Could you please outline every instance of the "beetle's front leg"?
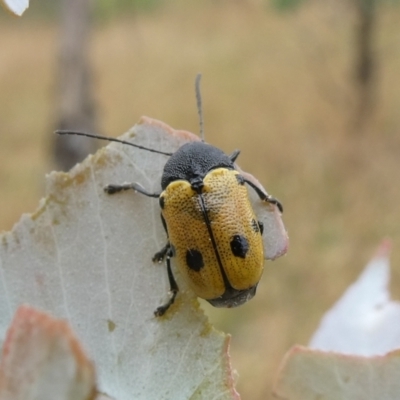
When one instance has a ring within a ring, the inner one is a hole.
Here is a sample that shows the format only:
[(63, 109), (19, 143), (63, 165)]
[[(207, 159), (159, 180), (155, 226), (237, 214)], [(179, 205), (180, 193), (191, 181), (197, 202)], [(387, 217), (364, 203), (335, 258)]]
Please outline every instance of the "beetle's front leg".
[(160, 193), (151, 193), (147, 191), (138, 183), (135, 182), (133, 183), (115, 184), (111, 184), (104, 187), (104, 191), (109, 194), (113, 194), (132, 189), (133, 190), (142, 194), (148, 197), (152, 197), (157, 198), (160, 196)]

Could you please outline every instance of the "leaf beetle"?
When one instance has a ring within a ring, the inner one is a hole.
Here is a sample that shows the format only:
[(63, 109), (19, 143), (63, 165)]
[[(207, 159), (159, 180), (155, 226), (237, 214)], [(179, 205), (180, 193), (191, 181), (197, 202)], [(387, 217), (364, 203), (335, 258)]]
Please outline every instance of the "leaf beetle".
[(148, 151), (170, 156), (164, 167), (161, 179), (161, 192), (153, 193), (149, 192), (138, 183), (118, 184), (109, 184), (104, 189), (106, 193), (113, 194), (130, 189), (149, 197), (158, 198), (161, 211), (161, 220), (167, 236), (167, 241), (164, 247), (154, 255), (153, 261), (161, 263), (165, 260), (170, 287), (170, 296), (167, 302), (156, 309), (154, 314), (161, 317), (174, 302), (179, 289), (174, 277), (171, 266), (171, 258), (175, 258), (180, 274), (197, 296), (206, 300), (215, 307), (236, 307), (245, 303), (255, 295), (257, 286), (262, 276), (264, 263), (263, 232), (263, 224), (257, 218), (250, 201), (247, 186), (254, 190), (261, 200), (274, 205), (282, 212), (283, 208), (279, 201), (266, 193), (263, 189), (239, 170), (235, 163), (240, 152), (236, 150), (230, 155), (203, 141), (203, 122), (200, 91), (201, 74), (196, 77), (196, 97), (200, 123), (201, 141), (195, 141), (184, 144), (173, 154), (149, 148), (115, 138), (72, 131), (55, 131), (61, 135), (66, 134), (83, 136), (122, 143)]

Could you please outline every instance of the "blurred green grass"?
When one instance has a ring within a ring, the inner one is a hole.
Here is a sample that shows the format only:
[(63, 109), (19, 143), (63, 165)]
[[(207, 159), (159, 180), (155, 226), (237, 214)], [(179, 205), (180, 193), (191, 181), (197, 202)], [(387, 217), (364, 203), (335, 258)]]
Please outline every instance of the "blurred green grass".
[[(257, 295), (251, 302), (236, 310), (217, 310), (204, 305), (215, 325), (232, 333), (232, 363), (239, 373), (238, 389), (244, 399), (270, 399), (271, 383), (283, 354), (294, 343), (307, 343), (322, 314), (357, 276), (383, 237), (391, 237), (394, 243), (393, 264), (393, 290), (398, 298), (400, 283), (400, 232), (399, 221), (400, 183), (397, 177), (400, 164), (400, 92), (399, 9), (381, 7), (376, 45), (379, 62), (379, 78), (377, 82), (376, 111), (362, 135), (352, 135), (349, 129), (353, 97), (351, 82), (353, 20), (349, 10), (318, 2), (310, 2), (293, 13), (278, 13), (255, 1), (207, 1), (188, 4), (178, 0), (142, 14), (121, 16), (98, 23), (94, 29), (92, 54), (96, 97), (102, 133), (117, 136), (133, 125), (143, 114), (165, 121), (173, 127), (199, 132), (194, 95), (194, 79), (197, 72), (203, 72), (202, 85), (206, 140), (228, 152), (241, 148), (240, 165), (259, 179), (270, 193), (281, 200), (285, 209), (283, 217), (290, 236), (290, 248), (287, 256), (267, 264)], [(55, 107), (54, 103), (58, 32), (56, 21), (24, 18), (20, 20), (3, 18), (1, 22), (0, 65), (0, 229), (9, 230), (23, 212), (33, 212), (44, 192), (44, 174), (52, 169), (50, 154)]]

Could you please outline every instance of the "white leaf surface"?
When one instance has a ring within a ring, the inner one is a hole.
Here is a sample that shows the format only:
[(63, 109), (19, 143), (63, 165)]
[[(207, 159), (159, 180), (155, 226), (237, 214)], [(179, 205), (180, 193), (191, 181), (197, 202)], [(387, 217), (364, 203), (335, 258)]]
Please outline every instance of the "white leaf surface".
[(341, 354), (310, 349), (300, 346), (296, 346), (288, 352), (283, 361), (274, 386), (274, 394), (277, 399), (288, 400), (398, 400), (400, 396), (400, 382), (399, 378), (400, 368), (400, 351), (395, 351), (383, 356), (366, 357)]
[[(140, 182), (148, 191), (160, 191), (160, 177), (167, 157), (119, 144), (112, 143), (72, 169), (70, 173), (51, 173), (47, 180), (47, 195), (34, 215), (24, 215), (11, 232), (2, 235), (0, 246), (0, 341), (3, 337), (17, 307), (24, 302), (50, 312), (55, 316), (67, 319), (95, 363), (99, 390), (113, 399), (237, 399), (228, 353), (229, 337), (215, 331), (199, 308), (197, 300), (175, 273), (180, 290), (175, 303), (162, 318), (154, 318), (153, 311), (166, 300), (169, 287), (165, 265), (153, 265), (151, 258), (165, 243), (166, 237), (161, 222), (158, 201), (130, 191), (109, 196), (103, 192), (104, 186), (111, 183)], [(161, 122), (145, 118), (123, 137), (147, 147), (173, 152), (185, 142), (200, 139), (189, 132), (175, 131)], [(278, 213), (270, 207), (262, 212), (269, 212), (272, 235), (279, 234), (277, 249), (287, 248), (287, 237)]]
[(29, 0), (0, 0), (1, 2), (5, 7), (7, 9), (14, 14), (18, 16), (21, 16), (25, 10), (29, 7)]
[(274, 387), (275, 398), (285, 400), (313, 400), (317, 399), (332, 400), (352, 400), (357, 399), (380, 400), (396, 400), (400, 398), (400, 303), (391, 300), (388, 288), (390, 274), (389, 257), (391, 245), (389, 241), (384, 241), (373, 258), (355, 283), (348, 288), (342, 297), (324, 316), (318, 329), (310, 343), (310, 348), (295, 346), (286, 354), (281, 364)]
[(390, 267), (389, 263), (390, 243), (386, 240), (381, 246), (376, 255), (367, 266), (356, 282), (350, 286), (339, 300), (324, 316), (319, 327), (310, 342), (310, 347), (316, 349), (365, 356), (382, 355), (392, 350), (400, 348), (400, 302), (391, 300), (388, 288), (390, 277)]

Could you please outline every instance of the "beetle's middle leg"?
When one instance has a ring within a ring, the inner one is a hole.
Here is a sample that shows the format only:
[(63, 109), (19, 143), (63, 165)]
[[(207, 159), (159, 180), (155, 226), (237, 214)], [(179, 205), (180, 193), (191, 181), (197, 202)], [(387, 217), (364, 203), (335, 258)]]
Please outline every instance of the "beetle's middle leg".
[[(170, 253), (170, 257), (174, 256), (173, 255), (172, 247), (169, 241), (170, 240), (167, 240), (167, 244), (159, 251), (153, 256), (152, 261), (160, 263), (164, 260), (168, 253)], [(166, 222), (162, 214), (161, 215), (161, 219), (163, 227), (166, 233), (168, 239), (168, 231), (167, 227)]]
[(165, 314), (165, 313), (174, 302), (179, 289), (172, 272), (171, 265), (171, 257), (173, 256), (171, 246), (169, 242), (164, 246), (162, 250), (155, 254), (152, 261), (159, 261), (166, 257), (167, 270), (170, 287), (170, 297), (168, 301), (164, 304), (156, 309), (154, 313), (157, 318)]
[[(171, 246), (169, 242), (167, 242), (167, 244), (159, 251), (153, 256), (152, 261), (155, 262), (161, 263), (165, 258), (167, 256), (168, 252), (171, 252)], [(172, 257), (172, 254), (171, 255)]]
[[(168, 240), (165, 246), (153, 256), (152, 260), (155, 262), (161, 263), (165, 258), (167, 267), (168, 278), (170, 286), (170, 299), (163, 305), (157, 308), (154, 313), (157, 317), (164, 315), (168, 309), (174, 302), (179, 289), (172, 272), (171, 265), (171, 259), (174, 255), (174, 250), (172, 244)], [(168, 238), (168, 231), (166, 223), (164, 218), (161, 213), (161, 218), (164, 229)]]

